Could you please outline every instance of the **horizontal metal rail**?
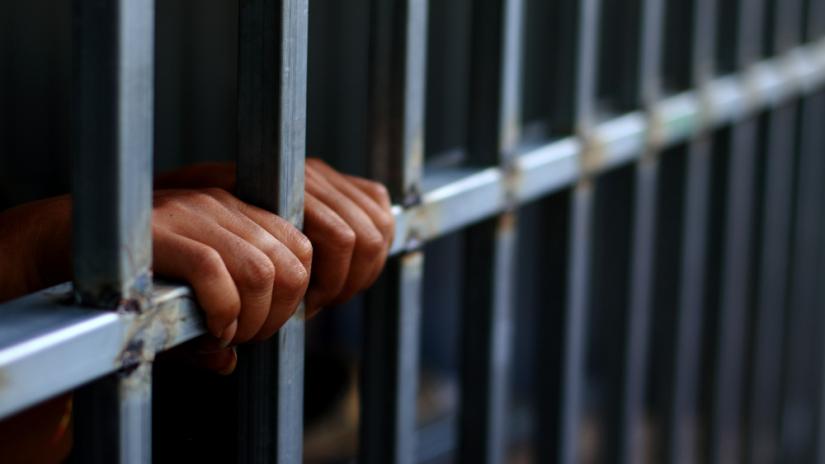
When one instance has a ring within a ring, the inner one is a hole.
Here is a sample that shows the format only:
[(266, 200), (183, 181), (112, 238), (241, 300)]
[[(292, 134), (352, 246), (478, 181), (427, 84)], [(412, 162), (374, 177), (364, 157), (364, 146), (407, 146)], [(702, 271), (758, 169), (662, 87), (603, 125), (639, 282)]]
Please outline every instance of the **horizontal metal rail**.
[[(712, 80), (704, 92), (695, 90), (664, 99), (657, 105), (658, 111), (629, 113), (596, 125), (593, 136), (596, 142), (587, 155), (587, 165), (582, 164), (582, 143), (572, 136), (526, 150), (514, 159), (511, 173), (505, 174), (500, 167), (446, 172), (426, 181), (438, 184), (425, 191), (421, 203), (408, 209), (394, 208), (397, 234), (392, 249), (393, 255), (500, 213), (513, 206), (512, 202), (525, 203), (572, 185), (584, 174), (604, 171), (637, 160), (652, 139), (661, 148), (677, 145), (692, 138), (708, 128), (723, 126), (743, 119), (757, 111), (778, 106), (792, 98), (813, 92), (825, 82), (825, 39), (757, 64), (742, 73)], [(81, 308), (71, 305), (71, 287), (65, 284), (10, 302), (0, 306), (0, 419), (45, 399), (125, 367), (152, 360), (156, 354), (204, 333), (200, 313), (187, 287), (157, 283), (154, 292), (155, 307), (142, 313)], [(50, 381), (43, 382), (46, 372)]]

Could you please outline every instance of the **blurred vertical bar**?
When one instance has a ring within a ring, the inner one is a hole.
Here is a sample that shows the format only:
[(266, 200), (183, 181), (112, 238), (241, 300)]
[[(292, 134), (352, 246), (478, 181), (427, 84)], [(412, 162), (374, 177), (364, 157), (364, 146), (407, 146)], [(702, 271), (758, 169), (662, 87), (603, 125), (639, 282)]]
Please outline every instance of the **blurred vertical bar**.
[(581, 161), (582, 178), (572, 191), (570, 209), (571, 215), (567, 262), (567, 283), (563, 321), (560, 361), (561, 380), (548, 373), (541, 378), (541, 388), (554, 391), (549, 384), (559, 382), (559, 397), (547, 402), (558, 410), (542, 410), (539, 414), (537, 453), (539, 462), (556, 462), (560, 464), (572, 464), (580, 460), (578, 451), (583, 409), (583, 396), (584, 391), (587, 313), (589, 291), (594, 192), (589, 163), (589, 155), (593, 143), (591, 139), (594, 123), (594, 105), (596, 90), (598, 27), (600, 0), (566, 0), (560, 6), (563, 16), (560, 21), (562, 36), (562, 51), (553, 57), (555, 72), (561, 85), (554, 90), (558, 113), (551, 115), (555, 130), (573, 129), (583, 142), (584, 150)]
[[(757, 464), (778, 462), (779, 433), (784, 323), (789, 301), (790, 239), (792, 235), (794, 167), (797, 150), (796, 140), (798, 104), (791, 102), (771, 111), (766, 115), (767, 139), (765, 154), (763, 212), (759, 271), (755, 308), (753, 359), (750, 382), (749, 424), (746, 453), (747, 461)], [(774, 33), (768, 40), (769, 53), (780, 52), (799, 41), (802, 9), (801, 1), (795, 0), (786, 2), (768, 2), (772, 9), (767, 11)], [(761, 11), (754, 11), (752, 21), (762, 20)], [(752, 8), (765, 9), (764, 1)]]
[[(412, 464), (416, 457), (416, 402), (418, 383), (418, 360), (420, 340), (421, 292), (424, 254), (418, 252), (410, 252), (390, 261), (378, 283), (367, 295), (361, 398), (360, 462), (367, 464)], [(394, 200), (408, 206), (420, 202), (424, 139), (424, 110), (426, 65), (428, 0), (375, 0), (371, 3), (369, 112), (371, 165), (375, 179), (386, 183)]]
[[(507, 448), (509, 385), (512, 359), (513, 295), (516, 243), (516, 212), (509, 211), (503, 215), (468, 229), (465, 253), (466, 265), (469, 275), (465, 280), (462, 342), (463, 352), (459, 442), (459, 462), (504, 463)], [(477, 164), (499, 164), (507, 176), (512, 175), (511, 162), (515, 154), (520, 128), (522, 29), (524, 6), (522, 0), (483, 0), (473, 4), (471, 87), (468, 134), (470, 159)]]
[(619, 398), (618, 439), (615, 461), (622, 464), (637, 463), (643, 461), (645, 396), (647, 373), (650, 315), (654, 284), (653, 275), (656, 215), (659, 171), (657, 136), (658, 124), (656, 106), (661, 94), (660, 74), (662, 69), (661, 59), (664, 5), (663, 0), (643, 0), (641, 11), (641, 30), (637, 35), (636, 77), (637, 86), (627, 100), (637, 102), (648, 114), (651, 127), (647, 146), (636, 167), (635, 178), (635, 201), (631, 249), (631, 267), (629, 305), (627, 317)]
[[(706, 262), (712, 139), (708, 129), (689, 142), (687, 157), (687, 176), (684, 208), (679, 295), (674, 334), (673, 358), (670, 364), (672, 370), (666, 394), (668, 401), (664, 434), (665, 461), (674, 464), (692, 463), (697, 461), (698, 403), (698, 380), (701, 351), (703, 304), (705, 291), (704, 280)], [(690, 64), (686, 70), (690, 77), (685, 81), (690, 81), (698, 90), (703, 102), (703, 111), (708, 112), (707, 86), (714, 74), (713, 54), (716, 34), (716, 0), (693, 0), (691, 14), (692, 28), (690, 42)]]
[[(821, 91), (817, 94), (809, 96), (801, 103), (802, 132), (800, 144), (800, 160), (799, 173), (806, 175), (797, 179), (801, 190), (803, 181), (816, 197), (812, 209), (818, 212), (819, 228), (815, 235), (819, 241), (819, 262), (817, 272), (822, 273), (825, 269), (825, 241), (822, 237), (825, 226), (825, 212), (822, 207), (825, 202), (825, 191), (822, 187), (821, 176), (825, 175), (825, 136), (821, 129), (825, 124), (825, 93)], [(815, 447), (813, 456), (814, 462), (825, 463), (825, 337), (821, 337), (818, 343), (820, 351), (818, 381), (819, 392), (814, 396), (818, 402), (816, 421)], [(808, 0), (806, 14), (807, 23), (805, 40), (811, 42), (822, 38), (825, 33), (825, 0)], [(825, 329), (825, 286), (819, 286), (816, 306), (820, 319), (815, 329), (820, 333)], [(802, 166), (803, 160), (811, 165)]]
[[(796, 178), (794, 231), (791, 240), (792, 245), (790, 294), (786, 316), (784, 364), (778, 462), (822, 462), (822, 443), (817, 440), (822, 435), (822, 429), (816, 430), (822, 419), (812, 405), (823, 397), (823, 385), (819, 383), (822, 374), (817, 371), (823, 363), (812, 346), (820, 345), (822, 336), (823, 301), (821, 302), (823, 266), (821, 259), (824, 244), (822, 238), (825, 227), (822, 214), (825, 191), (823, 184), (825, 169), (823, 130), (825, 126), (825, 98), (821, 88), (799, 103), (798, 123), (799, 149)], [(808, 2), (805, 22), (808, 40), (822, 39), (825, 29), (825, 1), (812, 0)], [(789, 13), (784, 21), (789, 32), (777, 33), (774, 43), (777, 52), (787, 52), (799, 39), (798, 31), (803, 23)]]
[[(74, 0), (75, 100), (76, 104), (74, 160), (73, 257), (75, 294), (81, 304), (138, 312), (151, 304), (151, 200), (152, 178), (154, 51), (154, 0)], [(151, 365), (143, 363), (84, 388), (78, 395), (75, 460), (79, 462), (107, 462), (135, 463), (151, 461)]]
[[(755, 176), (757, 159), (757, 140), (758, 118), (749, 114), (744, 120), (733, 126), (730, 145), (729, 176), (727, 180), (726, 210), (721, 293), (719, 302), (717, 338), (715, 352), (709, 448), (709, 459), (711, 463), (739, 462), (743, 456), (742, 426), (744, 370), (746, 363), (746, 333), (750, 288), (750, 269), (753, 263), (751, 257), (754, 223)], [(746, 72), (759, 56), (764, 7), (761, 0), (737, 0), (735, 48), (734, 66)]]
[[(239, 4), (238, 99), (238, 138), (237, 193), (241, 199), (276, 213), (300, 229), (303, 221), (308, 15), (308, 0), (241, 0)], [(302, 305), (271, 340), (243, 347), (237, 370), (238, 462), (247, 463), (275, 462), (282, 464), (302, 462), (304, 349), (304, 315)]]

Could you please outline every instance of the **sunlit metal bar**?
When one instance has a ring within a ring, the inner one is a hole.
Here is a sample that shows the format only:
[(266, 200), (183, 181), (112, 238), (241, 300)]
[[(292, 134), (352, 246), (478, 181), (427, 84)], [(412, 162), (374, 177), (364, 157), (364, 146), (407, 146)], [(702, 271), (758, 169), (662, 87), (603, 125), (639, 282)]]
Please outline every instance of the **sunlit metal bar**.
[[(747, 117), (733, 126), (729, 150), (730, 155), (725, 208), (722, 280), (718, 314), (718, 326), (714, 366), (712, 403), (710, 421), (709, 458), (711, 463), (739, 462), (742, 458), (742, 439), (741, 416), (743, 408), (742, 389), (744, 382), (750, 270), (753, 263), (751, 249), (753, 233), (757, 141), (759, 120), (755, 117)], [(730, 26), (736, 29), (735, 67), (748, 70), (757, 60), (759, 53), (758, 45), (761, 35), (761, 22), (763, 5), (761, 0), (739, 0), (737, 4), (737, 23)]]
[[(360, 462), (371, 464), (412, 464), (416, 458), (416, 403), (418, 380), (421, 305), (420, 298), (423, 273), (423, 254), (414, 250), (390, 261), (381, 279), (368, 295), (366, 307), (361, 402)], [(404, 0), (382, 1), (371, 1), (369, 122), (370, 128), (370, 157), (373, 178), (386, 183), (394, 200), (408, 206), (420, 202), (424, 139), (424, 121), (428, 4), (427, 0)], [(413, 242), (417, 233), (410, 229), (409, 243)]]
[[(75, 129), (73, 239), (74, 295), (81, 304), (138, 313), (150, 304), (152, 285), (150, 273), (151, 259), (151, 205), (153, 138), (154, 22), (154, 2), (150, 0), (129, 1), (113, 0), (100, 2), (76, 0), (74, 4), (75, 40), (75, 86), (78, 111)], [(100, 411), (109, 418), (108, 427), (99, 422), (81, 420), (76, 432), (81, 454), (93, 447), (98, 449), (85, 462), (149, 462), (151, 454), (151, 366), (147, 364), (140, 343), (120, 347), (120, 357), (127, 360), (128, 370), (118, 373), (112, 382), (101, 382), (89, 387), (100, 393), (111, 393), (109, 401), (100, 404)], [(90, 414), (90, 410), (79, 408), (78, 415)]]
[[(504, 463), (507, 446), (509, 386), (512, 349), (513, 287), (516, 245), (516, 216), (509, 212), (467, 230), (465, 260), (468, 274), (465, 279), (462, 342), (463, 353), (458, 460), (462, 462), (487, 463)], [(474, 3), (471, 74), (472, 90), (469, 112), (470, 159), (477, 164), (499, 165), (505, 176), (509, 173), (519, 135), (522, 37), (523, 0), (487, 0)]]
[[(308, 16), (308, 0), (247, 0), (239, 3), (238, 102), (238, 141), (237, 194), (241, 199), (276, 213), (300, 228), (303, 222)], [(304, 347), (304, 314), (301, 306), (271, 341), (245, 346), (240, 353), (237, 376), (238, 434), (242, 441), (238, 449), (238, 462), (302, 463)]]
[[(0, 365), (5, 381), (0, 393), (0, 418), (122, 367), (121, 350), (137, 335), (150, 334), (143, 347), (146, 356), (168, 349), (204, 332), (190, 293), (186, 287), (161, 286), (153, 291), (154, 307), (139, 315), (128, 313), (105, 313), (81, 307), (52, 310), (48, 307), (69, 298), (72, 288), (63, 286), (0, 305)], [(391, 252), (396, 255), (427, 241), (499, 214), (509, 207), (502, 170), (498, 167), (458, 170), (449, 182), (425, 192), (419, 204), (407, 207), (395, 206), (396, 236)], [(745, 101), (740, 76), (728, 76), (708, 82), (706, 95), (709, 100), (715, 99), (714, 111), (705, 111), (698, 93), (692, 91), (664, 99), (660, 105), (660, 126), (664, 147), (670, 147), (698, 137), (706, 128), (726, 125), (743, 117), (733, 109)], [(578, 138), (570, 136), (519, 154), (514, 160), (509, 188), (516, 203), (531, 201), (568, 188), (580, 178), (582, 145)], [(754, 111), (782, 103), (795, 96), (805, 96), (821, 88), (825, 80), (825, 42), (820, 40), (755, 66), (751, 75), (755, 83), (751, 95)], [(649, 122), (642, 113), (630, 113), (595, 126), (599, 157), (591, 160), (593, 169), (602, 171), (632, 162), (638, 158), (647, 139)], [(704, 214), (696, 213), (706, 203), (701, 199), (688, 200), (687, 217), (696, 219), (685, 236), (690, 241), (703, 240)], [(702, 245), (685, 245), (685, 267), (701, 272)], [(693, 166), (689, 162), (688, 177), (701, 186), (688, 187), (688, 192), (705, 192), (704, 163)], [(701, 288), (686, 284), (682, 297), (693, 302), (702, 293)], [(41, 361), (52, 367), (49, 384), (41, 383)], [(95, 340), (97, 344), (86, 344), (86, 340)]]
[(654, 285), (653, 274), (656, 214), (658, 190), (658, 145), (656, 124), (658, 115), (656, 105), (660, 97), (661, 47), (663, 40), (663, 16), (664, 2), (660, 0), (643, 0), (641, 4), (641, 31), (636, 34), (638, 42), (633, 44), (638, 50), (636, 62), (636, 89), (628, 97), (647, 111), (653, 126), (648, 132), (648, 140), (636, 167), (632, 232), (630, 280), (630, 288), (624, 340), (623, 364), (621, 368), (618, 401), (617, 441), (615, 450), (617, 462), (627, 464), (643, 461), (644, 394), (647, 378), (648, 347), (650, 335), (649, 324)]
[[(746, 454), (749, 463), (771, 463), (779, 460), (779, 431), (781, 399), (783, 340), (785, 317), (787, 311), (790, 263), (790, 245), (793, 204), (794, 162), (797, 152), (796, 135), (798, 105), (791, 101), (767, 114), (766, 123), (768, 132), (765, 152), (763, 212), (760, 251), (761, 258), (754, 326), (753, 358), (750, 382), (749, 423)], [(774, 33), (770, 40), (768, 53), (780, 53), (800, 41), (802, 4), (797, 2), (771, 2)], [(800, 152), (799, 159), (809, 156)]]

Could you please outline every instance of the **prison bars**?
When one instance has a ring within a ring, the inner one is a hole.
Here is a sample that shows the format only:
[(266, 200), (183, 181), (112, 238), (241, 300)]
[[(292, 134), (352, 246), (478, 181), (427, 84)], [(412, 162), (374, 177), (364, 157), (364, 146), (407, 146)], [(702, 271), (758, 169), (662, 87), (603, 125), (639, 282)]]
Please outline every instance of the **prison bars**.
[[(404, 240), (409, 249), (399, 257), (390, 260), (381, 278), (367, 296), (364, 320), (363, 368), (361, 384), (360, 460), (368, 464), (412, 464), (416, 458), (416, 443), (419, 336), (424, 255), (417, 249), (416, 234), (414, 230)], [(424, 152), (424, 110), (427, 38), (428, 0), (371, 1), (369, 127), (371, 144), (369, 151), (373, 177), (387, 184), (393, 200), (409, 207), (420, 202)]]
[[(103, 313), (72, 307), (57, 308), (54, 301), (67, 286), (29, 297), (3, 307), (3, 327), (9, 329), (0, 354), (1, 364), (9, 382), (2, 388), (0, 406), (4, 415), (98, 376), (135, 363), (134, 357), (120, 357), (121, 353), (136, 354), (123, 348), (142, 344), (141, 356), (149, 356), (202, 332), (186, 289), (156, 286), (153, 305), (139, 314), (127, 312)], [(700, 97), (691, 91), (662, 101), (661, 121), (655, 124), (639, 111), (593, 126), (595, 145), (590, 145), (588, 169), (598, 172), (637, 159), (654, 127), (661, 127), (663, 143), (668, 146), (689, 139), (702, 129), (736, 121), (746, 116), (736, 111), (745, 102), (752, 104), (752, 108), (769, 108), (796, 95), (802, 95), (821, 85), (825, 71), (823, 43), (815, 43), (758, 65), (749, 76), (753, 86), (746, 89), (743, 76), (730, 76), (707, 82), (709, 109), (704, 112)], [(419, 204), (396, 212), (399, 220), (399, 237), (393, 247), (395, 253), (418, 246), (414, 240), (427, 240), (506, 210), (513, 204), (533, 199), (568, 186), (582, 175), (583, 144), (573, 136), (514, 157), (509, 176), (499, 167), (485, 168), (469, 174), (461, 180), (424, 193)], [(41, 385), (42, 366), (56, 366), (53, 385)], [(131, 435), (130, 444), (147, 444)], [(411, 353), (409, 345), (394, 352)], [(414, 289), (406, 295), (415, 296)]]
[[(44, 292), (28, 296), (3, 305), (2, 318), (7, 331), (1, 358), (9, 381), (0, 392), (0, 415), (5, 416), (50, 395), (120, 367), (116, 341), (129, 340), (127, 333), (131, 324), (159, 324), (160, 311), (152, 308), (140, 316), (124, 313), (101, 313), (63, 305), (61, 311), (50, 311), (68, 286), (59, 286)], [(748, 76), (753, 85), (747, 93), (741, 82), (745, 75), (724, 76), (708, 82), (706, 93), (711, 109), (705, 110), (698, 92), (690, 91), (663, 99), (660, 104), (660, 126), (663, 147), (671, 147), (690, 140), (702, 131), (728, 124), (743, 117), (738, 108), (747, 102), (753, 110), (770, 108), (798, 95), (808, 95), (825, 83), (825, 42), (819, 41), (792, 49), (789, 53), (757, 63)], [(406, 208), (397, 205), (393, 207), (396, 223), (396, 235), (390, 253), (396, 255), (426, 241), (442, 236), (505, 210), (504, 177), (499, 167), (459, 169), (460, 178), (424, 192), (419, 204)], [(581, 174), (581, 142), (572, 135), (519, 154), (513, 161), (514, 179), (513, 200), (520, 204), (560, 191), (575, 182)], [(643, 113), (633, 112), (609, 120), (595, 127), (598, 157), (593, 168), (600, 172), (637, 160), (650, 127)], [(163, 329), (169, 329), (171, 334), (147, 344), (147, 351), (160, 351), (189, 339), (202, 331), (188, 288), (157, 285), (152, 296), (156, 307), (172, 313)], [(79, 331), (85, 334), (106, 334), (112, 338), (101, 345), (97, 358), (71, 372), (56, 371), (53, 384), (26, 391), (36, 378), (35, 371), (18, 370), (39, 356), (53, 356), (57, 359), (69, 359), (83, 350)]]

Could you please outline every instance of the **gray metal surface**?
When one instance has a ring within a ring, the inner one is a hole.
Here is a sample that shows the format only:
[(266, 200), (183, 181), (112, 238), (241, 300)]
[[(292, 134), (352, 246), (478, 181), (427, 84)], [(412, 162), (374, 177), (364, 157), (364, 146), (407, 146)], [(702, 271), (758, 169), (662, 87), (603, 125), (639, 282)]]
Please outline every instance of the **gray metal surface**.
[[(384, 274), (367, 296), (365, 316), (362, 377), (361, 382), (360, 461), (369, 464), (410, 464), (416, 460), (416, 402), (418, 382), (423, 254), (414, 250), (388, 262)], [(379, 1), (371, 1), (369, 125), (370, 163), (372, 177), (386, 184), (393, 199), (407, 206), (418, 204), (421, 199), (421, 181), (424, 150), (424, 117), (428, 8), (428, 0), (405, 0)], [(408, 228), (403, 243), (408, 250), (418, 246), (421, 233), (413, 227)]]
[[(55, 291), (51, 290), (0, 305), (0, 371), (5, 381), (0, 391), (0, 417), (123, 367), (119, 355), (136, 333), (154, 341), (144, 345), (145, 355), (170, 348), (204, 332), (187, 288), (162, 286), (154, 291), (155, 308), (143, 315), (124, 313), (102, 313), (82, 308), (54, 307)], [(392, 253), (397, 254), (422, 241), (430, 240), (504, 211), (507, 205), (502, 171), (497, 166), (469, 171), (458, 180), (426, 192), (420, 205), (393, 209), (398, 225)], [(512, 190), (516, 202), (521, 203), (559, 191), (577, 181), (582, 173), (580, 158), (583, 144), (576, 138), (569, 137), (520, 153), (514, 162)], [(803, 96), (819, 88), (825, 79), (825, 42), (815, 42), (786, 55), (763, 62), (755, 68), (757, 75), (777, 77), (770, 86), (758, 86), (751, 94), (755, 108), (767, 108), (794, 95)], [(738, 98), (727, 98), (714, 105), (718, 111), (703, 111), (699, 95), (689, 92), (664, 99), (661, 109), (664, 146), (673, 146), (698, 136), (704, 129), (731, 122), (731, 113), (718, 108), (723, 104), (737, 105), (742, 102)], [(696, 272), (700, 270), (703, 214), (696, 212), (705, 207), (702, 200), (707, 171), (699, 156), (690, 155), (697, 160), (696, 167), (689, 163), (688, 176), (696, 186), (688, 188), (687, 216), (692, 244), (685, 244), (685, 269), (683, 297), (685, 307), (691, 307), (701, 293)], [(596, 161), (595, 168), (601, 168), (631, 139), (643, 146), (649, 122), (642, 118), (642, 124), (620, 124), (632, 128), (626, 135), (603, 147), (606, 157)], [(741, 95), (726, 77), (709, 82), (708, 100), (727, 91)], [(52, 366), (50, 384), (38, 382), (41, 363)], [(685, 328), (684, 343), (694, 346), (695, 337), (689, 337), (690, 330)], [(792, 55), (808, 57), (804, 66)], [(69, 288), (64, 286), (59, 300), (68, 296)], [(675, 362), (673, 366), (685, 366), (689, 370), (690, 363)], [(631, 162), (636, 156), (630, 156), (621, 163)], [(683, 316), (691, 319), (697, 315), (690, 313)], [(80, 356), (90, 351), (94, 356)]]
[(74, 17), (77, 24), (75, 46), (75, 88), (78, 111), (75, 124), (73, 214), (73, 261), (76, 296), (84, 304), (111, 308), (125, 304), (137, 310), (145, 306), (152, 289), (149, 271), (151, 260), (151, 197), (152, 181), (154, 45), (154, 0), (107, 1), (75, 0)]
[[(463, 290), (462, 341), (463, 357), (458, 460), (462, 462), (503, 463), (506, 456), (509, 414), (509, 382), (512, 360), (512, 331), (514, 312), (514, 282), (517, 218), (512, 211), (467, 230), (464, 260), (468, 273)], [(472, 163), (500, 166), (503, 176), (504, 202), (512, 203), (510, 168), (514, 159), (520, 132), (522, 26), (524, 7), (522, 0), (491, 0), (474, 3), (473, 48), (471, 72), (473, 84), (468, 117), (470, 134), (469, 153)]]
[[(237, 193), (239, 198), (278, 214), (300, 229), (303, 221), (308, 15), (308, 0), (251, 0), (240, 3), (238, 78), (238, 150)], [(296, 312), (271, 340), (242, 347), (239, 356), (236, 392), (238, 404), (238, 435), (240, 439), (238, 462), (277, 462), (281, 464), (302, 462), (303, 419), (304, 337), (304, 311), (301, 305)]]
[[(725, 203), (726, 214), (721, 291), (717, 317), (717, 338), (714, 365), (709, 458), (711, 463), (739, 462), (742, 458), (743, 429), (741, 418), (745, 403), (742, 394), (746, 371), (747, 333), (750, 300), (751, 270), (755, 261), (752, 256), (752, 244), (755, 227), (756, 168), (758, 157), (758, 119), (752, 116), (733, 126), (730, 140), (727, 188)], [(762, 35), (760, 24), (764, 6), (762, 0), (738, 0), (737, 10), (736, 37), (735, 65), (741, 69), (747, 69), (755, 63), (759, 55), (759, 49), (754, 45)]]
[(659, 101), (661, 93), (661, 47), (663, 35), (663, 16), (664, 2), (660, 0), (645, 0), (640, 14), (642, 27), (636, 47), (638, 51), (638, 79), (633, 100), (647, 111), (654, 126), (649, 130), (647, 143), (636, 166), (632, 232), (630, 276), (630, 287), (624, 339), (623, 363), (620, 378), (617, 428), (616, 461), (620, 463), (636, 463), (642, 460), (644, 444), (643, 435), (645, 404), (645, 392), (649, 354), (651, 306), (654, 289), (654, 261), (656, 217), (659, 177), (658, 129), (655, 125), (657, 121), (658, 109), (655, 105)]

